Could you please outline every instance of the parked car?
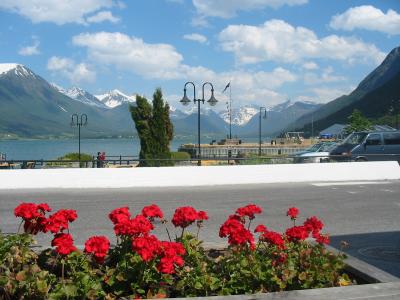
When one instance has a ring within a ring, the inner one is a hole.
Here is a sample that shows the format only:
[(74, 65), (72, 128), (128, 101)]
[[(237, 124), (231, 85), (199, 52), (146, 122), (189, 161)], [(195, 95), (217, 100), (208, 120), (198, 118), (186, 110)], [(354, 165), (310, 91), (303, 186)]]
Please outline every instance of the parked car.
[(330, 159), (337, 161), (371, 161), (394, 160), (400, 161), (400, 131), (365, 131), (361, 132), (355, 132), (351, 134), (341, 143), (336, 147), (330, 151)]
[(295, 153), (293, 157), (294, 164), (295, 163), (314, 163), (327, 162), (329, 159), (329, 154), (331, 150), (335, 147), (336, 147), (337, 143), (332, 141), (330, 142), (320, 142), (315, 144), (309, 148), (303, 151)]

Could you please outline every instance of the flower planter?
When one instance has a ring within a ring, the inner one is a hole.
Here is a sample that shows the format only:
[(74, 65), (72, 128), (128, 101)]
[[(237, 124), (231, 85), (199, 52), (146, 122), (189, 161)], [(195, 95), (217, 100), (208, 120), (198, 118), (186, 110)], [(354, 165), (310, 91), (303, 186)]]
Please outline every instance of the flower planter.
[[(109, 214), (117, 239), (117, 244), (111, 248), (108, 238), (103, 236), (93, 236), (86, 241), (83, 251), (77, 250), (68, 226), (78, 217), (76, 210), (62, 209), (51, 214), (51, 208), (47, 204), (23, 203), (14, 210), (15, 215), (22, 218), (21, 226), (26, 234), (5, 238), (0, 235), (0, 285), (4, 286), (3, 292), (6, 297), (45, 298), (49, 297), (58, 299), (71, 298), (109, 299), (154, 298), (189, 296), (230, 295), (211, 298), (264, 299), (311, 299), (319, 295), (320, 299), (343, 299), (342, 294), (373, 290), (380, 294), (382, 284), (394, 282), (396, 278), (350, 256), (345, 263), (345, 254), (327, 246), (330, 237), (323, 233), (323, 223), (315, 216), (307, 218), (299, 225), (299, 210), (293, 207), (286, 211), (292, 225), (283, 234), (272, 231), (262, 224), (254, 224), (255, 215), (262, 213), (261, 207), (253, 204), (238, 208), (220, 227), (219, 236), (228, 240), (227, 248), (203, 249), (201, 241), (197, 238), (204, 221), (208, 220), (208, 213), (189, 207), (180, 207), (175, 210), (171, 223), (178, 230), (171, 232), (160, 208), (156, 205), (145, 206), (137, 216), (131, 216), (128, 206), (115, 209)], [(55, 235), (51, 243), (53, 248), (36, 253), (30, 249), (33, 234), (44, 233)], [(151, 233), (156, 225), (165, 227), (170, 240), (162, 241)], [(352, 278), (357, 278), (359, 283), (377, 283), (376, 287), (369, 285), (333, 288), (326, 287), (352, 285)], [(393, 294), (397, 286), (393, 284), (387, 287)], [(239, 295), (248, 293), (258, 293), (254, 295)], [(187, 231), (192, 224), (192, 232)]]
[[(262, 293), (247, 295), (237, 295), (221, 296), (203, 297), (181, 298), (166, 298), (169, 299), (175, 299), (224, 300), (228, 299), (237, 300), (253, 300), (257, 299), (274, 300), (345, 300), (380, 299), (378, 300), (400, 299), (400, 279), (352, 256), (347, 255), (346, 264), (344, 271), (357, 281), (358, 285), (349, 286), (289, 291), (266, 293)], [(332, 252), (336, 253), (339, 251), (329, 246), (325, 246)], [(223, 251), (223, 245), (215, 250)]]

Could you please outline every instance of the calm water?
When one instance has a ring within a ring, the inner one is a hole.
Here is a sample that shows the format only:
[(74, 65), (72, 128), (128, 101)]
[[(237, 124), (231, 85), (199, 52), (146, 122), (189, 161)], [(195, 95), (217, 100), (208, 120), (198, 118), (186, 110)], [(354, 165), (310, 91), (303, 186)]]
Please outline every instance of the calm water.
[[(69, 152), (78, 152), (78, 139), (69, 139), (67, 140), (0, 140), (0, 153), (5, 153), (8, 160), (51, 160), (60, 157)], [(87, 153), (95, 156), (99, 152), (105, 152), (107, 156), (138, 156), (140, 151), (140, 140), (136, 138), (126, 139), (81, 139), (81, 153)], [(176, 151), (181, 144), (190, 143), (197, 143), (197, 137), (188, 138), (175, 137), (171, 143), (171, 151)], [(216, 137), (202, 137), (201, 143), (208, 143)], [(245, 142), (258, 142), (257, 138), (241, 138)]]
[[(42, 159), (47, 160), (55, 159), (69, 152), (78, 152), (78, 141), (74, 139), (69, 140), (14, 140), (0, 141), (0, 153), (5, 153), (8, 160), (16, 160), (31, 159), (38, 160)], [(104, 151), (109, 156), (115, 155), (138, 156), (140, 149), (140, 143), (138, 139), (81, 139), (81, 152), (95, 155), (100, 151)], [(175, 138), (171, 144), (171, 150), (175, 152), (182, 143), (195, 143), (194, 139), (192, 140)]]

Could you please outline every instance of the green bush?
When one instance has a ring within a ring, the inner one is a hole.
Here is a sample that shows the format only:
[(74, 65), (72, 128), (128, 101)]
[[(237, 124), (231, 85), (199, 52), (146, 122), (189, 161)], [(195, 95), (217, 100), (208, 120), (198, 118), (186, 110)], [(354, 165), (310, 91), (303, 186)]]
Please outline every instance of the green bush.
[[(72, 161), (78, 161), (79, 159), (79, 153), (74, 152), (72, 153), (68, 153), (61, 157), (57, 158), (57, 160)], [(92, 161), (93, 157), (92, 155), (84, 153), (81, 153), (81, 161), (85, 161), (84, 162), (88, 161)]]
[(171, 158), (175, 160), (190, 160), (190, 158), (191, 158), (189, 153), (185, 152), (171, 152)]
[[(68, 153), (61, 157), (59, 157), (56, 159), (64, 162), (55, 162), (47, 163), (47, 166), (54, 167), (73, 167), (72, 163), (67, 162), (70, 161), (79, 161), (79, 153), (74, 152), (72, 153)], [(93, 160), (93, 158), (90, 154), (82, 153), (81, 154), (81, 160), (80, 167), (85, 167), (85, 163)]]

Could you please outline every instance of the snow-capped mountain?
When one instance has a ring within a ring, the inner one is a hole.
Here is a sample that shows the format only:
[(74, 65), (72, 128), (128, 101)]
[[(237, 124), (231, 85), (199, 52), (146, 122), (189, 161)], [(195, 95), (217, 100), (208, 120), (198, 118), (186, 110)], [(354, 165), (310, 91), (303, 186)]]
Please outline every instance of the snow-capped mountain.
[[(187, 115), (197, 114), (197, 108), (198, 108), (197, 104), (195, 105), (190, 105), (181, 110), (181, 112)], [(201, 105), (200, 112), (201, 115), (209, 115), (213, 112), (215, 112), (215, 110), (214, 109), (210, 107), (205, 105)]]
[(102, 102), (94, 96), (88, 92), (82, 89), (77, 87), (73, 87), (69, 89), (65, 89), (53, 83), (52, 84), (52, 85), (56, 90), (72, 99), (83, 103), (92, 106), (100, 107), (101, 108), (108, 109), (109, 107), (107, 106)]
[[(255, 106), (251, 105), (247, 105), (237, 108), (232, 108), (232, 124), (234, 125), (243, 126), (249, 122), (253, 116), (257, 114), (259, 110), (259, 108)], [(227, 123), (229, 124), (230, 122), (230, 118), (228, 110), (224, 110), (219, 112), (219, 116)]]
[(182, 119), (188, 116), (188, 114), (187, 114), (182, 111), (171, 105), (170, 106), (170, 115), (171, 119)]
[(135, 95), (131, 96), (129, 96), (120, 91), (116, 89), (114, 89), (105, 94), (99, 95), (95, 95), (96, 98), (107, 106), (107, 107), (112, 108), (122, 105), (124, 103), (132, 103), (136, 102), (136, 97)]
[(311, 101), (293, 101), (289, 99), (290, 100), (288, 100), (273, 107), (268, 110), (276, 112), (282, 112), (292, 108), (292, 109), (297, 106), (301, 106), (303, 107), (310, 106), (312, 110), (312, 108), (319, 106), (320, 105), (316, 103)]
[(0, 76), (8, 74), (11, 72), (20, 77), (31, 77), (36, 78), (36, 76), (31, 70), (24, 66), (20, 64), (12, 63), (3, 63), (5, 64), (0, 64)]

